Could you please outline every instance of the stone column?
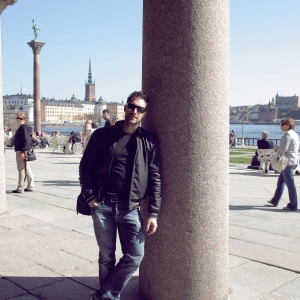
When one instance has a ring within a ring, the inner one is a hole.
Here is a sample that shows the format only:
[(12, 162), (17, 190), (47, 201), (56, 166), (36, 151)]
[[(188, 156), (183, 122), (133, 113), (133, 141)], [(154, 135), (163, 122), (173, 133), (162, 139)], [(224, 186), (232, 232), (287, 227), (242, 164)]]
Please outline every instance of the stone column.
[[(2, 59), (1, 32), (1, 18), (0, 20), (0, 142), (0, 195), (0, 214), (4, 213), (6, 210), (6, 192), (5, 171), (5, 165), (4, 148), (3, 139), (4, 141), (3, 110), (3, 99), (2, 78)], [(5, 9), (8, 5), (12, 5), (18, 1), (16, 0), (0, 0), (0, 16)]]
[(45, 43), (34, 40), (33, 40), (27, 44), (32, 48), (34, 56), (34, 72), (33, 76), (34, 98), (34, 131), (41, 131), (41, 105), (40, 98), (41, 100), (40, 91), (40, 52)]
[(144, 0), (143, 40), (143, 69), (142, 73), (143, 89), (150, 99), (149, 109), (143, 126), (156, 133), (160, 141), (162, 161), (162, 208), (158, 221), (158, 232), (146, 239), (145, 257), (140, 268), (140, 292), (144, 299), (159, 300), (223, 300), (228, 298), (228, 224), (229, 186), (228, 182), (229, 86), (229, 0), (160, 0), (152, 1)]

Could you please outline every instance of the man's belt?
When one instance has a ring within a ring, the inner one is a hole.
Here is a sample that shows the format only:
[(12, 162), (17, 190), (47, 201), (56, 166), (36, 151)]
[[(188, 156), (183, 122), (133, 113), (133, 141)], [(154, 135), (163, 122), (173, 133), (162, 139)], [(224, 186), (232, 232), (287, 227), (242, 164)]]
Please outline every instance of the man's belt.
[(115, 197), (111, 197), (105, 196), (107, 197), (103, 196), (105, 197), (101, 197), (101, 203), (102, 201), (104, 202), (119, 203), (125, 203), (126, 201), (126, 200), (119, 198)]

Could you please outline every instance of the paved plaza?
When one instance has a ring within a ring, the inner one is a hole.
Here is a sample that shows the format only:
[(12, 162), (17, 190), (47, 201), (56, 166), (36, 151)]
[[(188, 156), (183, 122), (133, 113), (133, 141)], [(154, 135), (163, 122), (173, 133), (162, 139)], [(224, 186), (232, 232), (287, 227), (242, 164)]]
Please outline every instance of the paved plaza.
[[(50, 150), (36, 150), (38, 160), (31, 163), (36, 185), (34, 193), (12, 194), (11, 190), (16, 189), (17, 175), (14, 150), (6, 149), (6, 169), (7, 213), (0, 215), (0, 299), (31, 300), (38, 299), (61, 300), (66, 299), (81, 300), (88, 299), (89, 292), (98, 287), (98, 250), (93, 230), (91, 217), (77, 215), (75, 211), (76, 199), (80, 189), (78, 181), (78, 167), (81, 155), (57, 153)], [(230, 280), (231, 300), (246, 300), (250, 299), (269, 300), (300, 300), (300, 211), (295, 212), (283, 211), (281, 207), (286, 206), (288, 197), (286, 190), (282, 201), (277, 208), (266, 205), (275, 190), (278, 175), (273, 172), (266, 174), (259, 174), (255, 171), (246, 169), (244, 165), (230, 165), (230, 192), (229, 221), (230, 227), (229, 246)], [(121, 294), (121, 300), (142, 300), (138, 294), (138, 271)], [(300, 175), (294, 179), (299, 192), (300, 186)], [(118, 255), (120, 255), (120, 247), (118, 243)]]

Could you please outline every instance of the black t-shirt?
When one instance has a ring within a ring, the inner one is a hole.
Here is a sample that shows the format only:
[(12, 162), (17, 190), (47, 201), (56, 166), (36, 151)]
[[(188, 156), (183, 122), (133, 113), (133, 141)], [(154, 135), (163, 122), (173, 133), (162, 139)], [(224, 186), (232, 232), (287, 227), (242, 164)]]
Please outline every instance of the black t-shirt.
[(131, 180), (132, 174), (135, 155), (136, 154), (137, 144), (136, 140), (137, 134), (135, 133), (131, 135), (126, 133), (122, 131), (121, 136), (117, 145), (115, 151), (110, 172), (108, 179), (104, 187), (101, 192), (101, 196), (105, 196), (107, 198), (118, 198), (127, 201), (129, 200)]
[(110, 117), (105, 123), (104, 127), (108, 127), (112, 126), (112, 123)]

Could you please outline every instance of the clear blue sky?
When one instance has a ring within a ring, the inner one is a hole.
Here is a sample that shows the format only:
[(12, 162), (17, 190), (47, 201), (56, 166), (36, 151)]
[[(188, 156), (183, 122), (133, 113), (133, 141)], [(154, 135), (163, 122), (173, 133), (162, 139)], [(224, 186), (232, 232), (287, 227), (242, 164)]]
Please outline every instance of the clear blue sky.
[[(33, 54), (27, 43), (34, 38), (32, 27), (33, 17), (41, 30), (37, 39), (46, 43), (41, 52), (41, 96), (59, 99), (70, 98), (73, 94), (80, 99), (84, 99), (84, 88), (88, 73), (89, 56), (92, 61), (92, 75), (96, 82), (96, 97), (101, 96), (108, 101), (123, 101), (132, 90), (141, 89), (142, 36), (142, 0), (53, 0), (49, 1), (33, 0), (19, 0), (16, 4), (6, 9), (2, 16), (3, 95), (20, 93), (22, 81), (26, 93), (32, 93), (33, 61)], [(231, 0), (231, 22), (230, 51), (231, 55), (230, 86), (230, 105), (266, 104), (277, 92), (281, 95), (300, 95), (300, 19), (298, 15), (300, 11), (300, 0)]]

